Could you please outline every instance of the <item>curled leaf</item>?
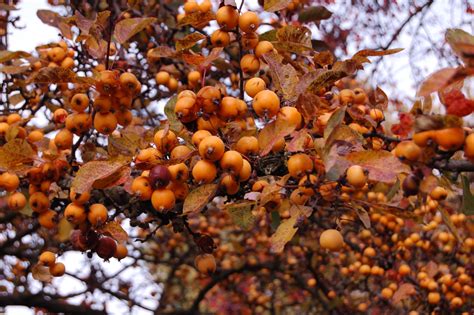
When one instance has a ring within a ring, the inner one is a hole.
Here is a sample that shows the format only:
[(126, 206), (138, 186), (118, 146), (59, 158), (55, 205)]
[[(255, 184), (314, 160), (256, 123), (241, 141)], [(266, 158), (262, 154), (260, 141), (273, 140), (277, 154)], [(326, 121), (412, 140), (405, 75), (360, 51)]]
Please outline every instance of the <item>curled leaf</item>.
[(198, 187), (189, 193), (184, 202), (183, 207), (183, 214), (196, 213), (200, 212), (213, 198), (217, 192), (218, 186), (217, 184), (206, 184)]
[(128, 162), (121, 160), (114, 160), (112, 161), (92, 161), (88, 162), (81, 166), (75, 177), (72, 182), (71, 187), (73, 189), (78, 193), (89, 192), (97, 181), (101, 186), (105, 183), (111, 179), (115, 179), (115, 174), (125, 166)]
[(122, 44), (126, 42), (135, 35), (152, 23), (156, 22), (157, 18), (148, 17), (146, 18), (132, 18), (124, 19), (117, 23), (114, 30), (114, 35), (118, 42)]

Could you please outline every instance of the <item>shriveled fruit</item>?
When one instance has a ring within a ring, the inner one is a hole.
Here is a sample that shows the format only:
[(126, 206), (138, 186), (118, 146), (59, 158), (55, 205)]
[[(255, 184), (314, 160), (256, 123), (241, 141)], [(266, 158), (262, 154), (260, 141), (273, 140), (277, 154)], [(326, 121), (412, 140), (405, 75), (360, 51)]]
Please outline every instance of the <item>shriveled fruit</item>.
[(114, 239), (110, 237), (104, 236), (105, 237), (101, 237), (97, 243), (97, 245), (95, 248), (95, 250), (99, 257), (103, 258), (105, 260), (112, 258), (115, 253), (117, 245), (115, 240)]
[(321, 234), (319, 241), (321, 247), (325, 249), (328, 249), (332, 251), (336, 251), (341, 249), (344, 245), (344, 241), (342, 235), (338, 230), (332, 229), (328, 229), (324, 231)]

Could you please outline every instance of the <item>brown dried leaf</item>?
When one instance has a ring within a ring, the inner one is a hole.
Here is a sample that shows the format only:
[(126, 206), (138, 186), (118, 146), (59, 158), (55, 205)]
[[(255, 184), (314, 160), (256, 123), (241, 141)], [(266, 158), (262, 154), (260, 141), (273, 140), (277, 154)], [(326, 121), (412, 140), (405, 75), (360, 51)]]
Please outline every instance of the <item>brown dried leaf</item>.
[(78, 193), (82, 193), (89, 192), (97, 181), (101, 180), (100, 183), (104, 183), (104, 181), (108, 181), (109, 178), (114, 178), (114, 174), (123, 168), (129, 162), (122, 160), (112, 160), (110, 161), (92, 161), (88, 162), (81, 166), (75, 177), (72, 182), (71, 187), (73, 189)]
[(265, 0), (264, 3), (264, 10), (268, 12), (274, 12), (282, 10), (287, 8), (287, 6), (293, 1), (291, 0)]
[(410, 283), (404, 283), (399, 286), (397, 290), (394, 294), (392, 298), (393, 305), (394, 304), (398, 304), (398, 303), (414, 294), (416, 294), (416, 290), (414, 285)]
[(330, 117), (324, 130), (324, 138), (328, 140), (328, 138), (336, 127), (340, 125), (344, 120), (344, 119), (346, 112), (346, 107), (344, 106), (339, 108), (338, 108)]
[(0, 51), (0, 63), (2, 63), (7, 62), (12, 60), (22, 58), (29, 57), (32, 55), (28, 53), (23, 51), (9, 51), (3, 50), (5, 51)]
[(444, 68), (433, 73), (426, 78), (421, 85), (417, 93), (417, 96), (424, 97), (428, 97), (432, 93), (437, 92), (445, 88), (454, 83), (462, 80), (470, 74), (474, 74), (463, 68)]
[(465, 64), (470, 66), (474, 66), (474, 36), (468, 33), (461, 29), (449, 29), (446, 31), (445, 38), (446, 40), (453, 50), (457, 56), (458, 56), (463, 60)]
[(119, 22), (115, 25), (114, 34), (115, 37), (120, 44), (124, 44), (131, 38), (152, 23), (156, 22), (158, 19), (151, 17), (145, 18), (132, 18), (124, 19)]
[(183, 19), (182, 18), (178, 24), (178, 28), (186, 25), (190, 25), (194, 27), (199, 29), (202, 28), (207, 25), (210, 21), (215, 20), (215, 15), (214, 13), (210, 11), (206, 12), (197, 11), (189, 14), (186, 14)]
[(332, 16), (332, 12), (330, 11), (325, 7), (320, 5), (315, 5), (317, 6), (311, 6), (301, 10), (298, 16), (298, 21), (303, 22), (301, 23), (313, 22), (317, 22), (323, 20), (328, 19)]
[(252, 213), (252, 210), (256, 203), (252, 201), (244, 201), (242, 202), (227, 204), (225, 206), (226, 211), (228, 212), (234, 224), (238, 225), (240, 227), (245, 230), (252, 228), (255, 222), (255, 218)]
[(209, 202), (216, 195), (218, 188), (218, 184), (206, 184), (198, 187), (189, 193), (184, 202), (183, 207), (183, 214), (196, 213), (200, 212)]
[(197, 42), (206, 38), (206, 36), (200, 33), (196, 32), (195, 32), (185, 36), (184, 38), (177, 40), (176, 41), (176, 49), (178, 52), (184, 50), (188, 49), (194, 46)]
[(22, 173), (28, 169), (30, 164), (33, 162), (35, 155), (34, 151), (28, 142), (22, 139), (13, 139), (0, 147), (0, 170), (14, 172), (18, 173)]
[(63, 36), (70, 40), (72, 40), (72, 35), (71, 26), (67, 23), (68, 21), (69, 20), (61, 16), (57, 13), (53, 11), (49, 10), (38, 10), (37, 13), (38, 18), (44, 23), (51, 26), (58, 28)]
[(297, 96), (295, 92), (295, 88), (299, 80), (297, 72), (292, 65), (288, 64), (282, 64), (282, 57), (277, 54), (273, 52), (271, 52), (263, 55), (263, 57), (269, 67), (271, 77), (276, 89), (282, 96), (286, 100), (292, 100)]
[(123, 184), (129, 179), (131, 171), (131, 168), (128, 166), (124, 166), (110, 176), (96, 180), (93, 185), (93, 188), (100, 189), (104, 189), (113, 187), (118, 186)]
[(289, 124), (287, 121), (277, 118), (276, 120), (268, 124), (260, 131), (258, 135), (258, 139), (260, 150), (260, 156), (262, 157), (266, 155), (270, 152), (272, 148), (275, 143), (291, 133), (295, 130), (297, 126)]
[(351, 59), (355, 60), (361, 63), (370, 62), (366, 57), (377, 56), (383, 56), (397, 53), (403, 50), (403, 48), (395, 48), (397, 49), (379, 50), (374, 50), (368, 49), (362, 50), (356, 53)]
[(297, 53), (301, 54), (307, 52), (312, 51), (311, 32), (307, 27), (301, 26), (288, 25), (277, 30), (276, 35), (277, 40), (272, 42), (273, 46), (278, 50), (288, 52)]
[(347, 76), (349, 74), (344, 71), (336, 70), (327, 70), (318, 75), (314, 81), (309, 85), (308, 90), (314, 93), (319, 93), (320, 89), (328, 86), (331, 85), (338, 80), (343, 78)]
[(49, 267), (38, 263), (39, 264), (34, 265), (31, 270), (32, 277), (36, 280), (43, 282), (50, 283), (54, 277), (50, 274)]
[(28, 84), (31, 83), (58, 84), (56, 83), (70, 83), (93, 84), (95, 79), (90, 78), (80, 77), (75, 74), (72, 70), (59, 67), (47, 67), (41, 69), (37, 72), (32, 75), (27, 81)]
[(66, 242), (70, 237), (71, 232), (74, 228), (74, 226), (64, 217), (59, 221), (58, 226), (58, 231), (55, 237), (56, 240), (60, 242)]
[(325, 66), (334, 64), (335, 60), (335, 58), (333, 54), (328, 50), (327, 50), (316, 54), (313, 59), (314, 62), (320, 66), (323, 67)]
[(152, 58), (171, 58), (175, 56), (176, 55), (176, 51), (170, 47), (166, 46), (158, 46), (148, 51), (147, 55)]
[(102, 233), (107, 234), (118, 242), (124, 242), (128, 241), (129, 237), (128, 234), (122, 227), (119, 223), (115, 221), (111, 221), (104, 225), (100, 230)]

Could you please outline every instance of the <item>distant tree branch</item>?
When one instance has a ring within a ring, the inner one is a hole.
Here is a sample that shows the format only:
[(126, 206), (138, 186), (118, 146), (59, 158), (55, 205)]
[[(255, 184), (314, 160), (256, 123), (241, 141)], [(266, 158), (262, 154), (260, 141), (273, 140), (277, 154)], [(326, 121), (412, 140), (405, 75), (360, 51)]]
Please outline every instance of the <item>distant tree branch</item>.
[(23, 294), (19, 295), (15, 294), (16, 295), (4, 295), (0, 296), (0, 306), (4, 307), (9, 306), (18, 305), (30, 307), (35, 307), (47, 309), (50, 312), (58, 313), (77, 314), (81, 313), (84, 314), (101, 315), (107, 313), (105, 311), (95, 310), (85, 306), (81, 305), (73, 305), (57, 299), (50, 299), (43, 295), (39, 295)]
[(433, 165), (433, 167), (438, 169), (441, 170), (455, 172), (474, 172), (474, 163), (470, 162), (471, 161), (459, 160), (450, 160), (446, 161), (436, 161)]

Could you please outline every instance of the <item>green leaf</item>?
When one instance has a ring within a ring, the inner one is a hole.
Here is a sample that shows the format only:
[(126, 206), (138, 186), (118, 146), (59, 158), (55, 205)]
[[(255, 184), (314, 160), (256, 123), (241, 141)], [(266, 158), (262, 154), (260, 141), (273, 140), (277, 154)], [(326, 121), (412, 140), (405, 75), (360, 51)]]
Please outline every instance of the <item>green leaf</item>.
[(229, 214), (233, 222), (240, 227), (245, 230), (252, 228), (255, 222), (255, 218), (252, 213), (252, 210), (256, 203), (252, 201), (248, 201), (246, 202), (233, 203), (225, 205), (225, 208)]
[(318, 6), (313, 6), (303, 9), (300, 13), (298, 17), (298, 20), (303, 23), (308, 22), (314, 22), (322, 20), (328, 19), (332, 16), (332, 12), (327, 9), (327, 8), (323, 6), (317, 5)]
[(470, 189), (470, 184), (468, 179), (466, 176), (462, 175), (461, 177), (462, 181), (463, 195), (462, 201), (461, 212), (465, 214), (466, 215), (474, 215), (474, 197)]
[(156, 22), (158, 20), (155, 18), (149, 17), (147, 18), (132, 18), (124, 19), (117, 23), (114, 30), (114, 35), (117, 40), (120, 44), (124, 44), (126, 42), (135, 35), (152, 23)]
[(183, 207), (183, 214), (196, 213), (200, 212), (214, 197), (216, 194), (219, 186), (216, 184), (206, 184), (198, 187), (189, 193), (184, 202)]

